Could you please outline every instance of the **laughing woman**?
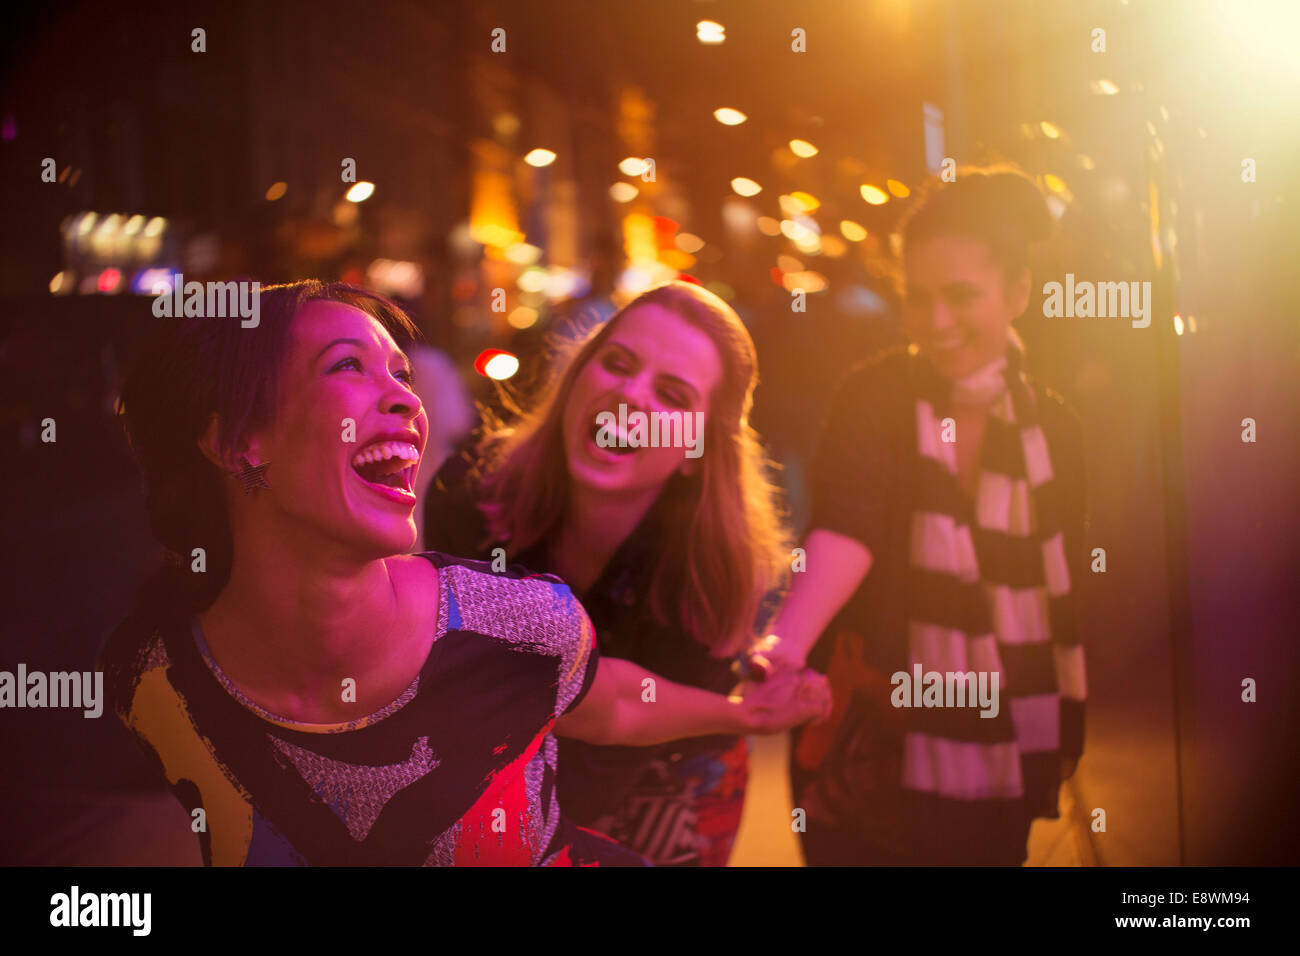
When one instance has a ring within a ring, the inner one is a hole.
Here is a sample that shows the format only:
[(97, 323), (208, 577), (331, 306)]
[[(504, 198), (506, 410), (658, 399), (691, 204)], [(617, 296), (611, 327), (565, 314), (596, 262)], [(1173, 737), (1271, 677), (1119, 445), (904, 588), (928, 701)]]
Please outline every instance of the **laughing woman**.
[(413, 487), (429, 429), (403, 352), (415, 332), (405, 314), (380, 297), (347, 286), (307, 282), (263, 289), (257, 329), (221, 319), (185, 319), (157, 330), (157, 344), (140, 362), (122, 389), (123, 421), (144, 476), (152, 530), (179, 562), (145, 588), (136, 610), (111, 638), (103, 661), (114, 709), (156, 760), (193, 824), (177, 831), (176, 840), (197, 840), (208, 864), (641, 864), (640, 857), (567, 821), (555, 796), (556, 730), (599, 742), (655, 743), (686, 734), (785, 727), (821, 709), (823, 687), (798, 679), (734, 700), (659, 681), (661, 706), (648, 708), (630, 688), (653, 676), (623, 662), (601, 662), (588, 615), (559, 578), (515, 569), (496, 575), (477, 563), (435, 553), (407, 554), (416, 539)]
[[(695, 687), (724, 693), (734, 682), (731, 660), (749, 641), (761, 600), (789, 554), (756, 434), (747, 422), (758, 371), (752, 342), (738, 316), (723, 300), (694, 284), (674, 281), (635, 298), (559, 364), (554, 385), (512, 427), (496, 427), (466, 452), (448, 460), (430, 492), (426, 524), (443, 536), (429, 539), (444, 550), (524, 564), (554, 573), (570, 584), (592, 616), (601, 653)], [(661, 865), (725, 865), (738, 827), (747, 776), (745, 740), (734, 733), (642, 747), (600, 745), (578, 739), (560, 740), (560, 802), (576, 821), (612, 836)], [(637, 434), (637, 422), (671, 421), (704, 422), (699, 432), (686, 429), (675, 447), (635, 447), (654, 433)]]
[[(1083, 576), (1084, 497), (1082, 439), (1077, 420), (1058, 397), (1029, 378), (1012, 323), (1030, 303), (1029, 246), (1048, 235), (1052, 218), (1034, 183), (1014, 169), (961, 170), (955, 183), (932, 183), (901, 227), (906, 288), (904, 319), (910, 350), (890, 353), (849, 376), (827, 418), (816, 482), (812, 528), (806, 543), (808, 573), (799, 575), (774, 625), (767, 658), (778, 665), (800, 668), (816, 643), (813, 661), (828, 670), (836, 696), (831, 721), (801, 731), (794, 764), (796, 799), (808, 814), (803, 843), (809, 864), (1021, 864), (1033, 818), (1056, 818), (1059, 781), (1070, 776), (1083, 748), (1084, 658), (1071, 593)], [(933, 697), (929, 674), (973, 674), (987, 692), (975, 707)], [(902, 684), (920, 672), (926, 689)]]

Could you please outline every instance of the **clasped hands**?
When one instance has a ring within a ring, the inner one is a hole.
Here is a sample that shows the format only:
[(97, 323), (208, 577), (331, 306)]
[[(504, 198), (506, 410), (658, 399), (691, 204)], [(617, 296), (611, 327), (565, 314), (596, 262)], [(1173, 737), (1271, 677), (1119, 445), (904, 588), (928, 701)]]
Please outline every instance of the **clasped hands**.
[(783, 646), (778, 635), (768, 635), (748, 649), (745, 654), (742, 671), (744, 679), (736, 691), (750, 711), (757, 733), (775, 733), (809, 721), (819, 723), (830, 715), (833, 702), (829, 683), (824, 675), (806, 667), (802, 656)]

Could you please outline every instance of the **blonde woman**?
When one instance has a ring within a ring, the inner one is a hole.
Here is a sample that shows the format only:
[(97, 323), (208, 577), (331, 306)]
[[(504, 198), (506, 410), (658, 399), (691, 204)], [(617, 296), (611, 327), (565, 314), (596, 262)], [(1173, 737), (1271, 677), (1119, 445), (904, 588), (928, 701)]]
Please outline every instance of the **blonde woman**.
[[(443, 469), (427, 503), (427, 526), (442, 535), (433, 546), (490, 561), (494, 556), (558, 575), (571, 586), (591, 615), (602, 656), (626, 660), (681, 684), (725, 694), (736, 682), (732, 661), (749, 643), (763, 596), (777, 581), (787, 543), (758, 439), (747, 421), (758, 374), (753, 343), (738, 316), (723, 300), (693, 283), (676, 281), (641, 294), (579, 344), (541, 399), (510, 427), (495, 427)], [(745, 740), (735, 732), (681, 740), (657, 747), (604, 746), (562, 738), (559, 757), (559, 792), (566, 814), (628, 845), (659, 865), (725, 865), (738, 826), (747, 773)], [(682, 423), (676, 444), (660, 440), (659, 446), (638, 447), (637, 418)], [(639, 688), (647, 708), (656, 707), (648, 688)]]

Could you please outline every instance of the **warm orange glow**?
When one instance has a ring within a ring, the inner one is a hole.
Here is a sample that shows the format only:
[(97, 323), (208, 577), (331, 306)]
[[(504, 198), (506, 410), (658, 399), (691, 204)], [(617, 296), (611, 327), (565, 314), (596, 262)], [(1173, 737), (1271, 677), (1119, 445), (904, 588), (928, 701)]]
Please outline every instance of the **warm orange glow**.
[(711, 20), (702, 20), (696, 24), (697, 38), (701, 43), (711, 45), (722, 44), (725, 40), (725, 27), (721, 24)]
[(895, 179), (888, 179), (886, 184), (888, 189), (891, 194), (898, 198), (907, 198), (910, 194), (910, 189), (903, 183)]
[(361, 181), (354, 184), (345, 195), (346, 200), (354, 203), (358, 203), (366, 200), (374, 193), (375, 187), (374, 183), (365, 181)]
[(816, 210), (821, 204), (819, 200), (814, 196), (806, 192), (801, 191), (797, 191), (790, 194), (790, 198), (796, 202), (800, 208), (800, 212), (808, 213)]
[(618, 164), (619, 171), (628, 176), (638, 176), (643, 173), (647, 165), (644, 158), (636, 157), (627, 157)]
[(714, 115), (717, 120), (724, 125), (733, 126), (739, 125), (743, 123), (747, 120), (747, 115), (739, 110), (727, 107), (714, 109)]
[(621, 203), (625, 203), (630, 201), (638, 195), (638, 189), (631, 184), (623, 182), (616, 182), (609, 188), (609, 194), (614, 201)]
[(797, 156), (801, 158), (809, 158), (816, 155), (819, 151), (818, 148), (809, 142), (801, 139), (794, 139), (789, 142), (789, 149)]
[(556, 155), (553, 151), (542, 148), (535, 148), (525, 155), (524, 160), (528, 165), (538, 168), (546, 167), (555, 161)]
[(876, 186), (869, 184), (865, 184), (860, 187), (860, 192), (864, 200), (871, 205), (882, 205), (888, 202), (890, 197), (885, 191)]
[(539, 315), (536, 309), (526, 306), (521, 305), (508, 314), (507, 319), (508, 324), (516, 329), (526, 329), (534, 325), (538, 319)]
[(691, 254), (697, 253), (705, 244), (703, 239), (691, 233), (681, 233), (676, 236), (674, 241), (677, 248), (686, 253)]
[(868, 234), (866, 229), (857, 222), (849, 220), (842, 220), (840, 224), (840, 230), (842, 235), (851, 242), (859, 242), (865, 239)]
[(731, 188), (739, 195), (746, 197), (750, 197), (756, 195), (762, 191), (762, 187), (758, 183), (751, 179), (744, 177), (736, 177), (731, 180)]
[(274, 201), (280, 199), (286, 194), (287, 188), (287, 183), (283, 182), (276, 182), (269, 187), (264, 197), (269, 201)]

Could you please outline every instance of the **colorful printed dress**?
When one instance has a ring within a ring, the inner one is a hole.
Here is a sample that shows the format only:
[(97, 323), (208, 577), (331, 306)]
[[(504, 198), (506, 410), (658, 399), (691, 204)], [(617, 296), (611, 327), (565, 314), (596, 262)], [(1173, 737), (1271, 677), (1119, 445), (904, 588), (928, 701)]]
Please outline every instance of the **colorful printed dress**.
[(379, 711), (343, 724), (306, 724), (270, 714), (242, 695), (211, 658), (196, 619), (164, 613), (132, 619), (111, 638), (102, 661), (115, 710), (160, 765), (179, 802), (194, 819), (206, 865), (644, 865), (644, 860), (602, 836), (575, 826), (562, 815), (556, 795), (557, 742), (550, 732), (553, 722), (579, 704), (595, 677), (599, 654), (589, 618), (561, 580), (516, 569), (497, 575), (481, 564), (431, 552), (424, 554), (438, 568), (439, 608), (436, 638), (424, 667), (401, 697)]
[[(626, 845), (659, 866), (726, 866), (740, 823), (747, 779), (748, 753), (744, 736), (711, 736), (685, 739), (650, 747), (599, 746), (563, 737), (559, 743), (559, 796), (567, 816)], [(730, 659), (713, 657), (680, 626), (666, 626), (655, 618), (648, 599), (656, 546), (664, 537), (657, 508), (652, 510), (610, 561), (600, 578), (582, 596), (582, 603), (594, 625), (601, 655), (629, 660), (667, 680), (726, 694), (737, 684)], [(429, 541), (444, 550), (487, 558), (504, 542), (492, 541), (477, 505), (477, 489), (471, 479), (473, 451), (468, 445), (448, 459), (432, 485), (426, 503), (425, 526)], [(547, 568), (546, 542), (517, 557), (526, 566)]]

